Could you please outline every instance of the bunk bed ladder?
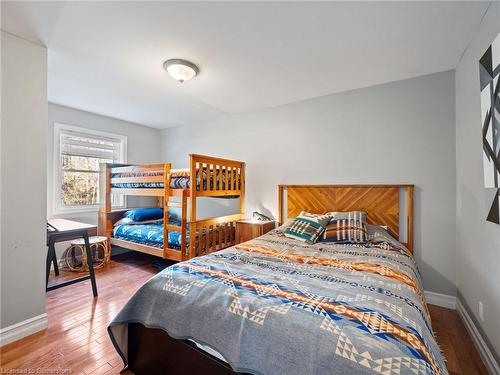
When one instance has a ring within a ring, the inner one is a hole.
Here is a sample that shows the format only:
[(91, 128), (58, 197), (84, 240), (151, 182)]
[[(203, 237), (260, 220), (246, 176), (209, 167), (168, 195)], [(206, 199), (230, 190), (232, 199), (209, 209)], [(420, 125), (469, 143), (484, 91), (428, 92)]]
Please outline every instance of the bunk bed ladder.
[[(200, 155), (190, 154), (190, 188), (189, 195), (191, 200), (189, 226), (189, 259), (216, 251), (235, 244), (235, 222), (243, 217), (245, 192), (245, 163)], [(238, 214), (200, 220), (197, 216), (197, 204), (196, 200), (198, 196), (202, 197), (219, 196), (240, 196), (240, 209)]]
[(181, 260), (183, 261), (189, 258), (188, 257), (186, 246), (186, 242), (187, 220), (187, 203), (188, 191), (185, 189), (182, 190), (181, 203)]
[[(190, 163), (190, 216), (189, 239), (190, 237), (189, 246), (189, 250), (188, 259), (194, 258), (196, 255), (196, 222), (197, 218), (196, 211), (196, 199), (197, 177), (197, 165), (195, 156), (192, 154), (189, 155)], [(201, 180), (203, 175), (201, 170), (200, 173), (200, 180)], [(200, 190), (202, 187), (203, 181), (200, 182)]]
[(165, 163), (164, 168), (163, 175), (164, 179), (163, 210), (163, 254), (163, 258), (168, 258), (169, 243), (168, 239), (169, 225), (169, 212), (168, 208), (169, 206), (170, 184), (170, 179), (171, 163)]

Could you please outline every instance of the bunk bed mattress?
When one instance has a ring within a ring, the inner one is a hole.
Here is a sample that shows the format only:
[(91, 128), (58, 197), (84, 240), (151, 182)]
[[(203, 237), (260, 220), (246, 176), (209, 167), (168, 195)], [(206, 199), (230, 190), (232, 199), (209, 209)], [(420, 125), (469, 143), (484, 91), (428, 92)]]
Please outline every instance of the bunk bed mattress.
[(323, 241), (312, 245), (285, 237), (282, 227), (260, 237), (234, 247), (173, 265), (156, 275), (140, 288), (108, 327), (114, 346), (127, 364), (128, 358), (128, 324), (138, 322), (149, 328), (161, 328), (173, 338), (192, 340), (219, 352), (235, 371), (256, 374), (408, 374), (447, 374), (444, 359), (434, 337), (419, 275), (413, 256), (403, 245), (382, 232), (376, 232), (368, 242), (355, 244), (337, 244)]
[[(185, 189), (190, 187), (190, 173), (189, 169), (181, 169), (177, 170), (171, 170), (171, 179), (170, 188), (181, 189)], [(132, 183), (117, 183), (110, 185), (114, 188), (163, 188), (163, 182), (143, 182), (139, 183), (136, 182)], [(136, 172), (118, 173), (110, 175), (112, 178), (125, 177), (144, 177), (161, 176), (164, 174), (161, 172), (150, 172), (146, 171), (144, 172)]]
[[(171, 171), (171, 177), (170, 188), (175, 189), (186, 189), (190, 188), (190, 169), (177, 169)], [(124, 188), (128, 189), (143, 188), (163, 188), (164, 186), (163, 182), (129, 182), (125, 183), (115, 183), (111, 184), (111, 188)], [(111, 175), (111, 178), (142, 177), (162, 176), (163, 172), (153, 171), (145, 171), (143, 172), (136, 172), (116, 173)], [(226, 174), (224, 169), (221, 174), (218, 168), (215, 176), (217, 188), (221, 184), (222, 189), (225, 189), (226, 179)], [(210, 184), (212, 189), (214, 176), (212, 171), (210, 171)], [(204, 171), (204, 189), (206, 189), (206, 184), (207, 176), (206, 171)], [(236, 178), (233, 181), (234, 185), (232, 189), (236, 190)], [(198, 177), (197, 185), (199, 186), (200, 182)]]
[[(141, 224), (137, 225), (119, 225), (114, 227), (113, 236), (116, 238), (130, 241), (151, 246), (162, 248), (163, 246), (163, 224)], [(180, 248), (180, 232), (169, 231), (169, 245), (173, 245), (179, 242), (178, 247)]]
[[(161, 248), (163, 247), (164, 229), (163, 224), (137, 224), (135, 225), (119, 225), (114, 227), (113, 236), (115, 238), (129, 241), (150, 246)], [(168, 235), (168, 242), (169, 248), (177, 249), (181, 249), (181, 232), (169, 230)], [(189, 246), (189, 225), (186, 232), (186, 246)], [(216, 231), (221, 236), (225, 236), (224, 229), (219, 227)], [(211, 245), (212, 237), (213, 236), (209, 235), (209, 246)], [(232, 235), (234, 238), (234, 228)], [(208, 232), (212, 233), (213, 229)], [(203, 234), (205, 237), (205, 230)]]

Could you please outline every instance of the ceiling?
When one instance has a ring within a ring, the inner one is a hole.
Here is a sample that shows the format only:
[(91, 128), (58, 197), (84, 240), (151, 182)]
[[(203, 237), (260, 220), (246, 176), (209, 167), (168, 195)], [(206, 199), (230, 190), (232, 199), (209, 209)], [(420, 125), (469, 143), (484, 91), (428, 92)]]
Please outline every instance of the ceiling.
[[(211, 120), (221, 116), (275, 106), (319, 96), (432, 73), (454, 68), (475, 32), (488, 6), (489, 2), (6, 2), (2, 1), (2, 29), (47, 46), (49, 50), (48, 94), (49, 101), (158, 128), (191, 124)], [(181, 84), (168, 77), (161, 64), (169, 58), (184, 58), (199, 64), (201, 74), (191, 81)]]

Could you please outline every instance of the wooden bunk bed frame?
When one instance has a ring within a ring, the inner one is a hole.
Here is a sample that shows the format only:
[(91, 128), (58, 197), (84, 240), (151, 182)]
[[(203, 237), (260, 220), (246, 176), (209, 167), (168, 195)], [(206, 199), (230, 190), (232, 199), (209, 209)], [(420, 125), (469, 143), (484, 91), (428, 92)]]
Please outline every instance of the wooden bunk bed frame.
[[(100, 199), (101, 205), (99, 213), (98, 230), (99, 235), (108, 237), (111, 244), (175, 261), (181, 261), (223, 249), (235, 245), (235, 223), (243, 217), (245, 190), (245, 162), (195, 154), (189, 154), (189, 188), (176, 189), (170, 187), (171, 179), (171, 163), (144, 165), (132, 165), (128, 164), (121, 166), (102, 164), (100, 179)], [(112, 210), (111, 194), (143, 196), (157, 196), (157, 205), (163, 208), (164, 218), (163, 249), (156, 247), (116, 238), (113, 238), (113, 225), (120, 219), (128, 209)], [(223, 196), (240, 197), (239, 213), (231, 215), (198, 220), (196, 198), (201, 197), (225, 197)], [(181, 226), (170, 225), (168, 207), (181, 207)], [(163, 183), (163, 187), (157, 188), (144, 187), (134, 188), (117, 188), (112, 185), (126, 183)], [(181, 233), (181, 249), (169, 248), (168, 239), (168, 231), (177, 231)], [(113, 175), (128, 173), (136, 176), (113, 177)], [(180, 202), (170, 201), (171, 196), (180, 196)], [(188, 200), (190, 204), (190, 212), (189, 221), (187, 220)], [(189, 225), (189, 249), (187, 249), (187, 235)], [(150, 173), (150, 175), (137, 176), (142, 173)]]

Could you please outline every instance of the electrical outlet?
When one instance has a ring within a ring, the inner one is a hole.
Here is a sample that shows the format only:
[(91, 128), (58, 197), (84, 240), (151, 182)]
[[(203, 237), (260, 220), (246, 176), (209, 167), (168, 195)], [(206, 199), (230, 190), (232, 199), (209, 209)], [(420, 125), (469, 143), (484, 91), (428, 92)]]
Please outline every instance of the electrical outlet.
[(478, 303), (479, 318), (481, 322), (484, 322), (484, 306), (482, 302), (480, 300)]

